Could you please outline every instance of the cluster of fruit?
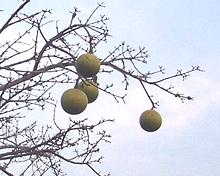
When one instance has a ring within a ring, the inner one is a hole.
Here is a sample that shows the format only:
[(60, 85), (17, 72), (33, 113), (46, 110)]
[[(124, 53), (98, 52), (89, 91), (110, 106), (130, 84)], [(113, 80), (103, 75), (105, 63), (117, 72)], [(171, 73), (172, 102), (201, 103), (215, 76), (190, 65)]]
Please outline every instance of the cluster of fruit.
[[(88, 103), (92, 103), (93, 102), (97, 99), (99, 92), (96, 82), (88, 78), (92, 78), (96, 76), (100, 69), (100, 61), (95, 55), (88, 53), (84, 54), (83, 54), (77, 59), (75, 67), (79, 75), (86, 79), (77, 84), (74, 88), (69, 89), (64, 92), (61, 98), (61, 105), (64, 111), (72, 115), (78, 114), (82, 112), (86, 109)], [(159, 129), (162, 123), (162, 119), (160, 114), (156, 111), (152, 109), (151, 110), (147, 110), (142, 113), (139, 119), (140, 126), (146, 131), (151, 132), (153, 132)]]
[(61, 105), (64, 111), (68, 113), (69, 114), (74, 115), (78, 114), (82, 112), (86, 109), (88, 103), (90, 103), (94, 102), (97, 98), (99, 94), (99, 90), (98, 90), (96, 82), (95, 83), (92, 79), (88, 79), (94, 77), (99, 72), (100, 66), (100, 60), (94, 55), (89, 53), (85, 53), (80, 56), (77, 60), (75, 66), (78, 73), (80, 75), (86, 79), (80, 82), (73, 88), (71, 88), (67, 90), (62, 94), (61, 99)]

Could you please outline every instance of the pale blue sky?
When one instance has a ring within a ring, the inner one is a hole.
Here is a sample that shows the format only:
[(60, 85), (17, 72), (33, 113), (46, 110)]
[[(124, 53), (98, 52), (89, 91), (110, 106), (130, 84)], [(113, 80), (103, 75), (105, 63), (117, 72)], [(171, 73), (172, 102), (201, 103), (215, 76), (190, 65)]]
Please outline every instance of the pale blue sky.
[[(102, 165), (97, 167), (106, 172), (111, 172), (113, 176), (187, 176), (218, 176), (220, 173), (220, 169), (219, 165), (220, 161), (220, 127), (219, 109), (220, 89), (220, 21), (220, 0), (139, 0), (135, 1), (115, 0), (108, 1), (104, 0), (103, 1), (107, 7), (101, 11), (105, 14), (110, 17), (109, 26), (110, 32), (113, 36), (107, 45), (109, 49), (123, 41), (135, 47), (141, 46), (145, 46), (149, 49), (151, 65), (162, 65), (166, 68), (168, 73), (174, 73), (177, 68), (187, 69), (192, 65), (198, 64), (207, 71), (203, 73), (195, 73), (184, 82), (177, 81), (176, 83), (183, 91), (195, 97), (194, 101), (182, 103), (174, 98), (161, 92), (154, 91), (155, 95), (160, 102), (159, 110), (163, 116), (163, 123), (161, 129), (154, 133), (148, 133), (142, 130), (138, 123), (139, 115), (150, 105), (146, 101), (146, 97), (141, 87), (135, 83), (131, 86), (127, 100), (127, 104), (116, 104), (112, 98), (104, 95), (81, 116), (89, 115), (93, 118), (115, 118), (116, 122), (112, 125), (106, 127), (112, 134), (112, 144), (103, 145), (102, 151), (105, 158)], [(50, 8), (54, 10), (54, 16), (61, 19), (61, 21), (65, 20), (71, 7), (77, 6), (82, 11), (80, 15), (85, 15), (90, 12), (96, 5), (96, 1), (88, 0), (81, 1), (79, 0), (43, 0), (33, 1), (25, 8), (28, 10)], [(84, 167), (70, 167), (74, 170), (69, 169), (69, 175), (73, 174), (78, 176), (91, 175), (96, 175)], [(1, 9), (11, 9), (16, 6), (18, 1), (1, 1)], [(100, 56), (104, 56), (105, 52), (100, 50)], [(94, 113), (93, 108), (99, 109)], [(175, 84), (174, 79), (172, 83)]]

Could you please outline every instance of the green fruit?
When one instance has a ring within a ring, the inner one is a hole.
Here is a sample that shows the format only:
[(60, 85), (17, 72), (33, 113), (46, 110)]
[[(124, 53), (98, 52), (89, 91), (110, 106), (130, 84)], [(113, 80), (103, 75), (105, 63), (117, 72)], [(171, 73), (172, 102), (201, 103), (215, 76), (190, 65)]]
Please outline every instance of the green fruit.
[(84, 77), (90, 77), (94, 76), (99, 72), (100, 68), (100, 61), (95, 55), (88, 53), (80, 55), (76, 62), (76, 69), (79, 73), (81, 75)]
[(99, 91), (97, 87), (97, 84), (90, 80), (88, 81), (81, 82), (75, 87), (81, 90), (86, 94), (88, 99), (88, 103), (90, 103), (94, 102), (97, 98), (99, 94)]
[(139, 121), (140, 125), (144, 130), (149, 132), (153, 132), (159, 129), (162, 123), (162, 119), (160, 114), (157, 111), (153, 110), (147, 110), (143, 112), (140, 117)]
[(64, 111), (72, 115), (77, 114), (78, 114), (84, 111), (87, 106), (88, 102), (88, 99), (85, 93), (82, 91), (78, 89), (72, 88), (67, 90), (62, 94), (61, 101), (61, 105)]

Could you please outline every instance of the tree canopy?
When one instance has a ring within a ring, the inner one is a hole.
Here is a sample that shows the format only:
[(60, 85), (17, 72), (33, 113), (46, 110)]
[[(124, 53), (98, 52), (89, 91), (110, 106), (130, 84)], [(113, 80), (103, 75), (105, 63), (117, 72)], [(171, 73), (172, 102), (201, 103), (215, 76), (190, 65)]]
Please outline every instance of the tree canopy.
[[(8, 176), (17, 175), (44, 175), (48, 173), (55, 175), (65, 175), (65, 170), (62, 169), (61, 163), (65, 162), (90, 168), (92, 172), (99, 176), (105, 174), (94, 167), (94, 163), (101, 163), (103, 157), (100, 151), (100, 144), (103, 142), (110, 143), (111, 134), (104, 130), (100, 130), (99, 126), (104, 125), (114, 121), (113, 119), (99, 119), (97, 123), (91, 124), (87, 122), (87, 116), (83, 119), (79, 120), (69, 117), (69, 126), (66, 128), (62, 128), (56, 122), (56, 109), (61, 97), (56, 97), (50, 92), (57, 89), (64, 84), (77, 85), (79, 81), (83, 81), (92, 80), (97, 83), (98, 89), (112, 97), (118, 102), (122, 102), (126, 103), (126, 95), (113, 92), (111, 88), (115, 86), (110, 79), (112, 75), (120, 75), (122, 79), (121, 84), (121, 89), (127, 90), (131, 79), (137, 81), (137, 85), (142, 87), (148, 99), (151, 103), (150, 109), (155, 109), (159, 105), (158, 101), (159, 97), (152, 95), (147, 86), (152, 86), (167, 93), (167, 95), (176, 97), (182, 101), (194, 99), (192, 97), (173, 90), (173, 85), (166, 87), (165, 82), (178, 78), (185, 80), (192, 73), (198, 71), (202, 71), (199, 66), (192, 66), (187, 70), (183, 70), (179, 69), (171, 75), (166, 75), (164, 67), (160, 66), (152, 70), (148, 70), (149, 53), (146, 47), (133, 47), (124, 42), (118, 44), (104, 57), (99, 57), (98, 45), (108, 45), (108, 41), (111, 36), (108, 26), (109, 17), (98, 13), (100, 8), (107, 8), (102, 4), (98, 4), (96, 8), (91, 11), (86, 20), (81, 20), (79, 10), (76, 6), (69, 14), (69, 21), (64, 27), (60, 27), (58, 22), (50, 17), (53, 11), (45, 9), (29, 14), (24, 13), (23, 9), (28, 7), (29, 0), (25, 0), (8, 18), (0, 28), (0, 130), (0, 170)], [(91, 53), (96, 55), (100, 60), (101, 66), (98, 75), (89, 79), (79, 74), (76, 68), (76, 60), (82, 53)], [(41, 109), (43, 114), (44, 108), (50, 108), (52, 112), (48, 118), (53, 118), (53, 124), (46, 124), (39, 127), (37, 119), (27, 125), (24, 123), (27, 116), (25, 111), (33, 111)], [(109, 80), (108, 84), (102, 84), (101, 75), (105, 74), (109, 76)], [(13, 170), (13, 166), (20, 166), (18, 171)], [(48, 29), (53, 29), (54, 32), (48, 33)], [(11, 39), (8, 35), (12, 35), (14, 39)], [(3, 9), (0, 13), (4, 13)], [(14, 31), (13, 35), (10, 31)]]

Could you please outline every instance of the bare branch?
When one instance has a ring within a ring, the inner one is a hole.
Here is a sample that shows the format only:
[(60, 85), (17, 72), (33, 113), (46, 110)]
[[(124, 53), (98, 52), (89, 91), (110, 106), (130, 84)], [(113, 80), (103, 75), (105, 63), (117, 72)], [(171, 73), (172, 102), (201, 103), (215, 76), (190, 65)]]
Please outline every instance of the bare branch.
[(10, 24), (11, 21), (18, 13), (20, 11), (31, 1), (29, 0), (25, 0), (23, 4), (19, 6), (19, 7), (11, 16), (3, 26), (0, 30), (0, 34), (8, 27), (11, 25), (14, 25), (12, 24), (14, 23)]

